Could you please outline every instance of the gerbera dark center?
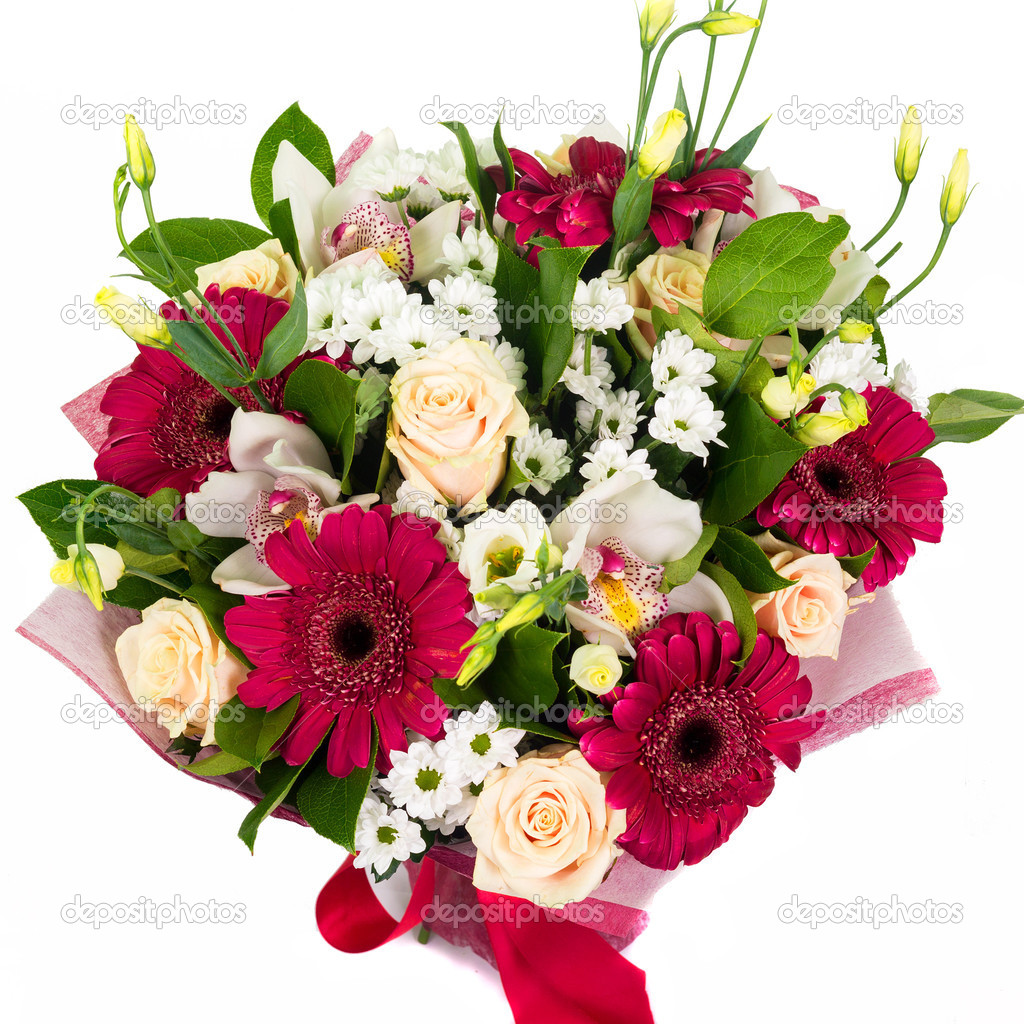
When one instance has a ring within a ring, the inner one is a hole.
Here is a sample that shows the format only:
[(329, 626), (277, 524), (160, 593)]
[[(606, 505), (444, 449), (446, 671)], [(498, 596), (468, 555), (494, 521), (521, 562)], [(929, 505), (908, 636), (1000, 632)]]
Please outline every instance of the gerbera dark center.
[(888, 492), (885, 469), (873, 457), (869, 446), (853, 437), (848, 437), (831, 446), (824, 446), (813, 449), (804, 455), (793, 470), (793, 476), (809, 497), (812, 505), (808, 515), (823, 519), (830, 518), (838, 521), (857, 522), (871, 518), (887, 502)]
[(752, 775), (771, 771), (770, 757), (758, 738), (763, 719), (746, 690), (729, 691), (698, 684), (688, 689), (673, 691), (654, 713), (641, 734), (642, 749), (639, 762), (650, 772), (653, 785), (668, 809), (699, 817), (709, 808), (716, 806), (743, 787)]
[(377, 643), (377, 635), (373, 622), (357, 613), (344, 615), (337, 623), (335, 633), (335, 646), (340, 659), (353, 663), (361, 662), (373, 651)]

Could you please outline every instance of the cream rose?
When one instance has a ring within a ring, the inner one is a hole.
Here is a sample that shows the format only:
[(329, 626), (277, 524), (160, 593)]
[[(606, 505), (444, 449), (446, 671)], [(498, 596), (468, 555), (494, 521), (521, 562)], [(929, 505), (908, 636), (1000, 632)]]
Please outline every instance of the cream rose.
[(605, 785), (608, 778), (593, 770), (577, 747), (558, 743), (523, 755), (514, 768), (499, 768), (488, 775), (467, 827), (478, 849), (472, 884), (482, 890), (523, 898), (543, 906), (554, 907), (584, 899), (598, 887), (620, 852), (613, 843), (626, 828), (625, 812), (607, 807)]
[(219, 707), (236, 695), (238, 685), (246, 678), (247, 670), (212, 630), (199, 607), (187, 601), (164, 598), (142, 611), (142, 622), (125, 630), (115, 644), (115, 653), (133, 699), (141, 706), (153, 709), (173, 739), (184, 734), (200, 738), (204, 747), (214, 741), (214, 725)]
[(678, 312), (680, 305), (687, 307), (699, 314), (703, 314), (703, 289), (710, 265), (708, 257), (702, 253), (681, 246), (651, 255), (641, 263), (629, 278), (627, 285), (628, 302), (634, 309), (634, 321), (626, 328), (639, 355), (649, 359), (657, 338), (652, 322), (651, 309), (658, 308), (673, 314)]
[(851, 601), (847, 592), (856, 580), (844, 570), (836, 557), (830, 554), (812, 554), (796, 546), (778, 540), (770, 534), (764, 534), (756, 540), (769, 557), (772, 567), (783, 578), (794, 581), (792, 586), (769, 595), (750, 595), (758, 626), (766, 632), (783, 640), (789, 653), (802, 658), (819, 656), (837, 659), (845, 620), (854, 605), (870, 598)]
[(261, 292), (272, 298), (279, 298), (291, 303), (294, 298), (298, 271), (290, 255), (285, 253), (279, 239), (270, 239), (255, 249), (243, 251), (218, 262), (196, 268), (199, 289), (203, 294), (211, 284), (218, 284), (223, 291), (236, 286)]
[(442, 502), (464, 508), (481, 508), (505, 474), (507, 462), (507, 439), (523, 436), (529, 429), (529, 418), (505, 372), (486, 342), (460, 338), (434, 356), (420, 358), (400, 368), (391, 382), (392, 406), (387, 445), (405, 479)]

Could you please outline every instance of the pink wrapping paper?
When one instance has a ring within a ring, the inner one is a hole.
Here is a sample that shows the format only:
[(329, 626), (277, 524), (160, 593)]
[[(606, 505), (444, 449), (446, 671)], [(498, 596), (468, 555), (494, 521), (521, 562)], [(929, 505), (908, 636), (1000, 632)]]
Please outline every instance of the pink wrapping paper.
[[(839, 661), (817, 658), (803, 662), (803, 670), (812, 682), (812, 705), (829, 710), (824, 725), (802, 746), (806, 754), (880, 723), (896, 711), (934, 695), (940, 689), (935, 677), (915, 648), (891, 590), (879, 591), (872, 603), (860, 607), (846, 622)], [(165, 752), (170, 740), (162, 726), (140, 714), (127, 689), (113, 651), (117, 639), (126, 627), (140, 620), (137, 612), (110, 605), (98, 613), (84, 595), (58, 589), (21, 624), (17, 631), (72, 670), (122, 717), (147, 745), (170, 764), (180, 768), (185, 758)], [(615, 949), (622, 950), (643, 931), (649, 920), (646, 910), (656, 894), (681, 868), (668, 872), (646, 868), (628, 854), (622, 854), (605, 882), (582, 905), (591, 912), (590, 926), (598, 929)], [(470, 842), (457, 846), (435, 846), (430, 855), (437, 865), (437, 897), (440, 903), (474, 906), (476, 901), (472, 880), (474, 848)], [(100, 399), (114, 375), (63, 407), (64, 412), (95, 450), (106, 437), (107, 419), (99, 410)], [(430, 928), (449, 942), (469, 948), (493, 964), (494, 957), (483, 921), (472, 919), (457, 926), (439, 921)], [(254, 803), (262, 797), (250, 771), (202, 780), (232, 790)], [(274, 815), (305, 825), (299, 813), (282, 807)]]

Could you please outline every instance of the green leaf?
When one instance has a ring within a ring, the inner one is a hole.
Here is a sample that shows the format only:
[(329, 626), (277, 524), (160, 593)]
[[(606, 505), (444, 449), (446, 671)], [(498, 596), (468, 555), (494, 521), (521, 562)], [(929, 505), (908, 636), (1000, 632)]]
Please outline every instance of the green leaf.
[[(668, 179), (678, 181), (688, 176), (690, 171), (689, 162), (687, 158), (690, 141), (689, 132), (680, 142), (673, 159), (673, 163), (666, 175)], [(685, 116), (687, 125), (693, 125), (682, 76), (679, 74), (674, 109), (680, 110)]]
[(687, 555), (680, 559), (666, 564), (662, 589), (665, 593), (672, 588), (689, 582), (694, 578), (704, 559), (711, 549), (718, 535), (719, 527), (714, 524), (705, 523), (701, 535), (696, 544)]
[(227, 593), (214, 584), (207, 582), (203, 583), (193, 583), (181, 596), (198, 606), (212, 629), (238, 659), (245, 665), (250, 664), (245, 655), (227, 636), (224, 619), (227, 611), (244, 603), (244, 597)]
[(295, 295), (287, 312), (264, 340), (260, 359), (255, 371), (256, 378), (262, 380), (274, 378), (279, 374), (301, 354), (305, 346), (308, 334), (307, 319), (307, 307), (303, 285), (300, 279), (296, 280)]
[[(100, 481), (69, 479), (54, 481), (34, 487), (18, 496), (18, 500), (24, 505), (35, 523), (46, 537), (58, 558), (66, 558), (68, 545), (76, 544), (76, 534), (75, 493), (83, 497), (103, 485)], [(91, 516), (85, 527), (85, 543), (97, 543), (115, 547), (118, 539), (107, 527), (98, 524)]]
[(839, 557), (838, 560), (843, 570), (856, 579), (860, 578), (868, 565), (874, 557), (877, 551), (878, 546), (876, 543), (870, 550), (859, 556), (855, 556)]
[(167, 321), (167, 326), (173, 340), (183, 353), (183, 361), (207, 380), (225, 388), (235, 388), (245, 384), (245, 372), (241, 366), (228, 352), (224, 345), (208, 335), (193, 321)]
[(298, 709), (300, 697), (296, 696), (280, 707), (269, 712), (264, 709), (246, 707), (237, 696), (221, 706), (215, 725), (215, 738), (218, 746), (256, 768), (260, 767), (292, 721)]
[(710, 462), (710, 482), (704, 499), (703, 514), (706, 520), (723, 525), (729, 525), (743, 518), (771, 493), (807, 450), (770, 419), (750, 396), (739, 394), (732, 399), (725, 411), (726, 425), (720, 437), (729, 447), (715, 449)]
[(160, 554), (152, 554), (134, 547), (120, 539), (115, 547), (127, 566), (155, 575), (162, 575), (179, 571), (186, 567), (181, 555), (176, 553)]
[(263, 800), (253, 808), (245, 818), (239, 828), (238, 835), (253, 853), (254, 845), (259, 827), (283, 802), (304, 767), (301, 765), (292, 767), (281, 775), (268, 790)]
[(323, 764), (317, 766), (299, 788), (297, 794), (297, 806), (305, 821), (319, 834), (331, 840), (351, 852), (355, 852), (355, 832), (359, 811), (366, 796), (373, 772), (377, 746), (377, 736), (374, 728), (370, 757), (366, 768), (355, 768), (346, 778), (337, 778), (329, 773)]
[(875, 327), (871, 340), (880, 347), (880, 360), (884, 365), (888, 365), (888, 360), (885, 341), (877, 316), (878, 311), (882, 308), (890, 288), (889, 282), (878, 274), (868, 282), (860, 296), (844, 309), (841, 315), (841, 321), (856, 319)]
[(518, 720), (510, 716), (498, 726), (499, 730), (513, 728), (520, 729), (530, 734), (542, 737), (553, 741), (574, 744), (579, 744), (578, 739), (556, 728), (541, 721), (531, 718), (523, 720)]
[(744, 164), (771, 118), (770, 117), (756, 127), (706, 165), (703, 170), (725, 168), (739, 168)]
[(273, 237), (279, 240), (285, 253), (291, 256), (292, 260), (299, 272), (299, 280), (301, 280), (304, 268), (292, 217), (290, 200), (286, 198), (273, 204), (268, 213), (268, 218)]
[(246, 761), (222, 749), (209, 757), (186, 766), (186, 770), (195, 775), (203, 777), (216, 777), (247, 769), (251, 765)]
[(650, 215), (653, 196), (654, 180), (642, 178), (639, 173), (639, 165), (635, 163), (629, 167), (616, 193), (613, 203), (613, 223), (615, 227), (615, 251), (637, 238), (646, 228)]
[(504, 192), (513, 189), (515, 184), (515, 168), (509, 150), (503, 139), (501, 128), (501, 117), (502, 111), (499, 112), (493, 132), (493, 142), (504, 177), (504, 187), (499, 191)]
[(735, 625), (742, 643), (741, 660), (746, 660), (753, 650), (758, 630), (755, 616), (749, 599), (743, 587), (735, 577), (720, 565), (708, 563), (701, 567), (700, 572), (711, 579), (721, 588), (732, 610)]
[[(256, 248), (272, 236), (262, 229), (235, 220), (200, 218), (176, 218), (157, 223), (164, 241), (179, 265), (195, 282), (195, 269), (200, 266), (215, 263), (244, 251)], [(164, 274), (164, 265), (153, 241), (151, 231), (147, 228), (129, 243), (137, 256), (159, 274)]]
[(849, 234), (849, 224), (836, 214), (821, 224), (810, 213), (796, 212), (776, 215), (756, 221), (729, 244), (711, 265), (704, 288), (704, 320), (717, 332), (736, 339), (761, 339), (800, 319), (799, 310), (817, 304), (837, 273), (829, 260), (833, 253)]
[[(696, 347), (715, 356), (717, 362), (710, 372), (715, 379), (718, 392), (723, 392), (728, 389), (743, 364), (745, 353), (726, 348), (712, 336), (695, 312), (680, 304), (675, 315), (656, 307), (652, 312), (652, 323), (659, 338), (669, 331), (678, 329), (693, 341)], [(752, 361), (739, 385), (742, 393), (759, 396), (774, 374), (766, 359), (758, 354)]]
[(490, 232), (497, 195), (496, 186), (488, 174), (480, 168), (476, 146), (466, 126), (460, 122), (442, 120), (441, 124), (456, 136), (466, 165), (467, 179), (475, 194), (478, 207)]
[[(115, 589), (105, 594), (104, 599), (109, 603), (142, 611), (162, 598), (172, 598), (177, 595), (171, 590), (142, 578), (125, 575), (119, 580)], [(187, 572), (183, 571), (161, 575), (169, 584), (178, 590), (188, 587), (190, 580)]]
[(298, 366), (289, 377), (284, 394), (284, 407), (290, 411), (301, 413), (310, 427), (330, 451), (340, 453), (342, 465), (339, 474), (339, 479), (344, 479), (350, 467), (354, 449), (357, 404), (356, 399), (359, 384), (335, 366), (320, 360), (307, 360)]
[(944, 442), (971, 443), (987, 437), (1012, 418), (1024, 412), (1024, 401), (1010, 394), (977, 390), (963, 389), (948, 393), (935, 394), (930, 400), (929, 423), (937, 436), (932, 445)]
[[(534, 317), (529, 312), (532, 301), (536, 299), (539, 285), (539, 271), (513, 252), (503, 241), (497, 240), (498, 260), (493, 286), (500, 300), (498, 307), (499, 316), (502, 320), (503, 335), (514, 344), (524, 349), (530, 348)], [(541, 373), (541, 359), (538, 358), (536, 365), (531, 368), (539, 382)]]
[(738, 580), (745, 590), (758, 594), (767, 594), (793, 586), (794, 581), (781, 578), (773, 568), (767, 555), (753, 539), (737, 529), (722, 526), (713, 546), (714, 553), (729, 572)]
[(596, 247), (585, 247), (542, 250), (539, 254), (538, 321), (527, 343), (527, 359), (531, 371), (540, 366), (540, 383), (539, 396), (542, 402), (546, 401), (568, 364), (576, 337), (571, 317), (572, 302), (581, 271)]
[(295, 103), (284, 111), (263, 136), (256, 150), (251, 172), (251, 191), (255, 207), (261, 220), (270, 226), (269, 211), (274, 204), (272, 178), (272, 168), (282, 141), (287, 140), (320, 171), (331, 186), (335, 185), (335, 168), (330, 145), (324, 132), (300, 110), (299, 104)]
[(480, 684), (492, 700), (504, 700), (515, 706), (527, 706), (538, 712), (544, 711), (557, 701), (559, 689), (554, 673), (554, 651), (567, 634), (554, 632), (530, 623), (512, 630), (502, 639), (497, 658), (480, 678)]

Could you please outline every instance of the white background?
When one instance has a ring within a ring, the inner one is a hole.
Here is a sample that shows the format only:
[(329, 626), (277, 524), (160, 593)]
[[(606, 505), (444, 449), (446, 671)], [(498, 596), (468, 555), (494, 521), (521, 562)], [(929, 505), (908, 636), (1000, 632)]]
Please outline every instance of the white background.
[[(1019, 586), (1022, 428), (1020, 420), (976, 447), (945, 446), (936, 453), (964, 517), (937, 549), (923, 550), (897, 588), (912, 629), (946, 688), (939, 700), (962, 706), (962, 724), (891, 723), (809, 758), (713, 857), (662, 891), (649, 929), (629, 953), (646, 971), (658, 1020), (801, 1021), (1008, 1020), (1020, 1002), (1020, 740), (1023, 716)], [(441, 145), (449, 135), (418, 117), (434, 95), (447, 102), (600, 103), (621, 123), (633, 117), (638, 60), (630, 2), (390, 3), (311, 3), (243, 10), (210, 4), (14, 6), (5, 17), (4, 304), (4, 482), (11, 495), (45, 480), (91, 473), (91, 453), (57, 411), (62, 403), (130, 360), (129, 346), (113, 329), (63, 323), (62, 310), (88, 300), (116, 267), (109, 184), (123, 156), (119, 128), (65, 123), (66, 104), (156, 102), (243, 104), (242, 125), (147, 127), (158, 165), (157, 216), (226, 216), (254, 222), (248, 187), (251, 156), (265, 127), (295, 98), (326, 131), (338, 153), (357, 132), (392, 124), (404, 146)], [(13, 500), (6, 497), (3, 551), (4, 723), (4, 1003), (15, 1020), (179, 1021), (194, 1013), (217, 1019), (446, 1020), (457, 1014), (500, 1023), (511, 1019), (491, 969), (435, 940), (424, 950), (410, 936), (358, 961), (335, 952), (319, 939), (312, 912), (316, 894), (340, 861), (340, 851), (308, 830), (276, 820), (264, 824), (253, 858), (234, 835), (247, 806), (231, 795), (189, 780), (153, 757), (125, 726), (64, 724), (60, 710), (75, 698), (95, 700), (74, 676), (11, 632), (48, 590), (49, 548)], [(775, 112), (753, 161), (847, 213), (861, 242), (886, 219), (898, 191), (891, 169), (893, 124), (802, 128), (777, 113), (793, 101), (830, 104), (912, 102), (962, 106), (961, 124), (929, 125), (930, 145), (904, 221), (891, 238), (908, 243), (886, 271), (900, 285), (925, 265), (938, 234), (937, 193), (957, 146), (969, 146), (978, 190), (939, 268), (914, 300), (963, 307), (960, 324), (890, 326), (889, 354), (912, 360), (927, 392), (974, 386), (1024, 393), (1019, 224), (1019, 126), (1008, 99), (1018, 96), (1020, 8), (961, 3), (860, 3), (773, 4), (726, 143)], [(59, 909), (77, 895), (89, 902), (218, 901), (245, 904), (245, 924), (169, 927), (64, 925)], [(795, 895), (803, 902), (962, 903), (960, 925), (786, 925), (777, 910)], [(676, 66), (699, 94), (704, 42), (691, 36), (672, 52), (656, 108), (671, 106)], [(508, 134), (526, 148), (551, 150), (565, 126), (544, 124)], [(724, 40), (714, 124), (745, 42)], [(566, 964), (583, 985), (602, 985), (585, 964)]]

